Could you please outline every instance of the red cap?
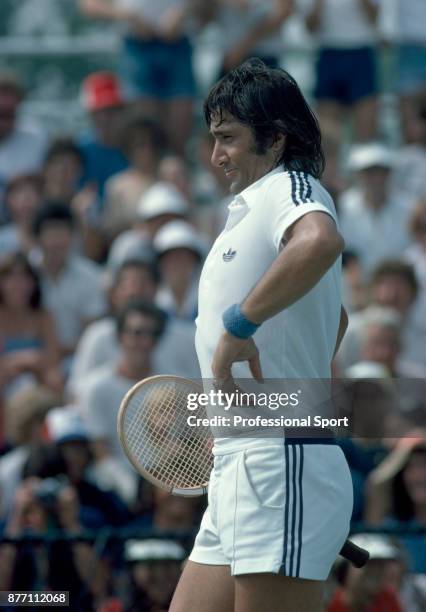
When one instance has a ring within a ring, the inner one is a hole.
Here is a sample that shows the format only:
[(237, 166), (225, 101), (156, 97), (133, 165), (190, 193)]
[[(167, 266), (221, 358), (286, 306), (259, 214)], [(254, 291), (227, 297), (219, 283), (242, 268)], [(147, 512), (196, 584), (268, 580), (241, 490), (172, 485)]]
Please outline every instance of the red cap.
[(108, 72), (97, 72), (89, 75), (82, 83), (82, 104), (85, 109), (89, 111), (97, 111), (105, 108), (121, 106), (124, 102), (121, 91), (119, 81), (115, 74)]

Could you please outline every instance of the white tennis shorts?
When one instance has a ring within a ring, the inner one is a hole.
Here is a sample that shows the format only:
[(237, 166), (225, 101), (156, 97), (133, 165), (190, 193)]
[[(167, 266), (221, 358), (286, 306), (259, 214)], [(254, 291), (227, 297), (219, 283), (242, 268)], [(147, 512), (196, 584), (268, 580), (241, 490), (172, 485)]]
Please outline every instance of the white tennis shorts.
[(286, 576), (325, 581), (348, 535), (353, 503), (352, 479), (344, 454), (338, 445), (320, 440), (308, 440), (306, 444), (294, 439), (280, 442), (275, 439), (273, 445), (253, 447), (243, 451), (216, 454), (208, 492), (209, 505), (203, 517), (190, 559), (201, 564), (230, 565), (232, 575), (269, 572), (282, 574)]

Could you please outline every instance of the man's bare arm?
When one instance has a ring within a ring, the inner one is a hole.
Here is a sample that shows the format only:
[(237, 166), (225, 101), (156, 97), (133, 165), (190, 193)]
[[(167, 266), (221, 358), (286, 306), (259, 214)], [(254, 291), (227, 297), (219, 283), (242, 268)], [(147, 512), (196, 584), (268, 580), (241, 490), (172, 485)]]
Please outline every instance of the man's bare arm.
[(312, 212), (297, 220), (290, 229), (286, 236), (286, 244), (272, 265), (242, 303), (241, 310), (248, 320), (258, 324), (262, 323), (291, 305), (302, 297), (317, 284), (320, 279), (333, 264), (344, 248), (344, 241), (339, 233), (333, 220), (329, 215), (321, 212)]

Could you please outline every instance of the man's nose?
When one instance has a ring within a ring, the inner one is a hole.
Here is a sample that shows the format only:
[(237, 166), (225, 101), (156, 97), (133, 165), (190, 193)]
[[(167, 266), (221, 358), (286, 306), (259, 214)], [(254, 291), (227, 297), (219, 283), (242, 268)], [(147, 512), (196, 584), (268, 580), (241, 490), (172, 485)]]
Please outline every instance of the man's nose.
[(212, 165), (216, 167), (220, 167), (224, 165), (227, 159), (227, 156), (225, 151), (220, 143), (216, 142), (214, 146), (213, 151), (211, 157), (211, 161)]

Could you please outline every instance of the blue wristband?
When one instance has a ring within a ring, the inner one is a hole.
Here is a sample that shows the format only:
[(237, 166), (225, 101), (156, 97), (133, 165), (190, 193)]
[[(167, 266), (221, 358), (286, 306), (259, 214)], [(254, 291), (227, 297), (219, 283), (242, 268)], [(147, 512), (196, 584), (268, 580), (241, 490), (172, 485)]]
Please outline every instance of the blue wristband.
[(225, 329), (232, 335), (241, 339), (246, 339), (252, 336), (260, 326), (248, 320), (242, 312), (240, 307), (238, 304), (234, 304), (224, 311), (222, 318)]

